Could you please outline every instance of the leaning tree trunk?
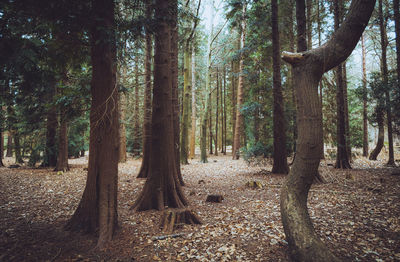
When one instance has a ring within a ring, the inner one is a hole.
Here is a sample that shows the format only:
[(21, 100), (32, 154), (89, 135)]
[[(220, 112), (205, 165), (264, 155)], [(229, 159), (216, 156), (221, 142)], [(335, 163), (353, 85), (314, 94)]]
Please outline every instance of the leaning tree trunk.
[(378, 136), (377, 143), (375, 147), (371, 153), (370, 152), (369, 160), (377, 160), (377, 157), (381, 151), (384, 145), (384, 115), (383, 108), (382, 108), (378, 106), (376, 108), (376, 118), (378, 126)]
[(273, 96), (274, 100), (273, 105), (273, 131), (274, 143), (273, 141), (274, 148), (272, 173), (287, 174), (289, 170), (287, 162), (286, 139), (285, 128), (285, 120), (283, 104), (283, 99), (281, 83), (281, 75), (280, 68), (281, 70), (280, 55), (279, 33), (278, 24), (279, 21), (278, 16), (278, 5), (277, 0), (271, 0), (271, 8), (272, 16), (271, 14), (272, 32), (273, 64)]
[[(152, 101), (151, 94), (152, 90), (151, 73), (152, 37), (150, 32), (150, 28), (146, 25), (145, 48), (145, 78), (144, 105), (143, 127), (142, 142), (143, 154), (141, 166), (140, 170), (137, 177), (140, 178), (147, 178), (148, 174), (150, 162), (151, 138), (151, 129)], [(149, 20), (152, 16), (153, 10), (149, 0), (146, 0), (146, 16)]]
[(112, 239), (118, 223), (117, 205), (118, 177), (119, 139), (118, 106), (118, 91), (116, 83), (116, 56), (115, 35), (114, 0), (93, 0), (92, 20), (95, 23), (90, 32), (91, 40), (91, 50), (92, 72), (91, 91), (92, 101), (90, 115), (90, 134), (88, 175), (85, 189), (78, 207), (65, 228), (72, 230), (81, 230), (88, 233), (98, 233), (99, 236), (97, 246), (101, 248)]
[(318, 94), (318, 84), (323, 74), (341, 63), (351, 54), (367, 24), (375, 4), (375, 0), (353, 0), (349, 10), (348, 18), (325, 45), (303, 53), (285, 53), (283, 59), (293, 65), (294, 80), (297, 100), (297, 114), (298, 134), (296, 158), (281, 192), (281, 211), (282, 221), (289, 247), (290, 255), (294, 261), (340, 261), (327, 248), (317, 235), (315, 231), (307, 209), (307, 199), (309, 190), (319, 167), (322, 145), (322, 136), (321, 127), (322, 123), (320, 102)]
[(60, 117), (59, 138), (58, 149), (57, 162), (54, 171), (62, 171), (64, 172), (69, 171), (68, 158), (68, 130), (67, 121), (65, 118), (65, 113), (62, 113)]
[[(157, 0), (155, 7), (155, 17), (158, 26), (155, 31), (154, 79), (153, 93), (152, 128), (152, 136), (148, 177), (141, 193), (133, 206), (138, 211), (153, 209), (162, 210), (167, 206), (171, 208), (180, 208), (187, 205), (187, 201), (185, 197), (178, 177), (174, 135), (174, 131), (172, 83), (171, 65), (173, 64), (171, 53), (171, 32), (173, 25), (174, 16), (176, 16), (176, 1)], [(172, 39), (177, 40), (174, 36)]]

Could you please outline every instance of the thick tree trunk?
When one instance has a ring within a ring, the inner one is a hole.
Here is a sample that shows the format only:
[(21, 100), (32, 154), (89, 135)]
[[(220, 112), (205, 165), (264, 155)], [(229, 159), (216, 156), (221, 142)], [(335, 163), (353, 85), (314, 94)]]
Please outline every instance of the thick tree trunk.
[(281, 72), (280, 53), (279, 32), (278, 25), (279, 21), (278, 14), (278, 5), (277, 0), (271, 0), (271, 13), (272, 33), (273, 63), (273, 96), (274, 100), (273, 107), (273, 126), (274, 148), (272, 173), (287, 174), (289, 170), (287, 163), (286, 140), (285, 125), (286, 127), (283, 105), (283, 99), (281, 83)]
[(88, 176), (85, 189), (78, 207), (65, 228), (72, 230), (81, 230), (88, 233), (98, 233), (99, 235), (97, 247), (101, 248), (112, 239), (118, 223), (117, 203), (119, 142), (118, 103), (118, 91), (116, 83), (116, 60), (114, 6), (114, 0), (93, 0), (93, 20), (95, 24), (90, 30), (91, 42), (92, 75), (91, 88), (92, 102), (90, 114), (90, 140)]
[(290, 255), (294, 261), (340, 261), (327, 248), (315, 233), (307, 208), (307, 199), (309, 190), (318, 170), (322, 147), (322, 134), (321, 130), (322, 121), (320, 112), (321, 108), (317, 88), (323, 73), (328, 71), (344, 61), (351, 54), (367, 24), (374, 7), (375, 1), (371, 0), (353, 0), (350, 9), (347, 19), (326, 44), (313, 50), (302, 53), (284, 53), (284, 60), (292, 64), (293, 68), (297, 103), (297, 123), (298, 127), (297, 154), (286, 182), (282, 188), (281, 197), (281, 210), (282, 220), (289, 247)]
[[(244, 71), (243, 73), (244, 66), (243, 62), (245, 56), (241, 53), (239, 63), (239, 69), (238, 84), (237, 93), (236, 114), (235, 133), (234, 135), (232, 157), (235, 160), (239, 159), (240, 155), (240, 141), (242, 133), (243, 125), (243, 116), (241, 112), (241, 108), (243, 103), (244, 96), (243, 91), (244, 93)], [(243, 3), (242, 13), (241, 30), (241, 34), (240, 49), (243, 49), (245, 45), (246, 29), (246, 24), (247, 26), (245, 15), (246, 17), (247, 5)]]
[(366, 157), (368, 156), (369, 148), (368, 149), (369, 144), (368, 137), (368, 123), (367, 92), (367, 84), (366, 63), (366, 52), (364, 42), (364, 33), (361, 38), (362, 50), (362, 73), (363, 71), (362, 77), (363, 97), (363, 156)]
[(58, 138), (59, 136), (58, 143), (58, 151), (56, 167), (55, 167), (54, 171), (62, 171), (64, 172), (69, 171), (68, 158), (68, 128), (67, 121), (65, 118), (65, 113), (62, 113), (60, 117), (60, 122), (59, 133)]
[[(153, 209), (162, 210), (167, 206), (173, 208), (181, 208), (187, 205), (180, 182), (178, 178), (174, 134), (174, 118), (172, 81), (171, 66), (176, 65), (172, 60), (171, 52), (175, 43), (171, 44), (171, 31), (173, 30), (176, 13), (177, 1), (157, 0), (155, 7), (155, 17), (158, 26), (155, 31), (155, 48), (154, 79), (152, 111), (152, 138), (150, 154), (150, 161), (148, 177), (141, 193), (133, 206), (138, 211)], [(172, 37), (173, 41), (177, 41), (176, 37)]]
[[(142, 142), (143, 152), (141, 167), (137, 177), (140, 178), (147, 178), (148, 174), (150, 162), (151, 138), (151, 126), (152, 104), (152, 99), (151, 95), (152, 91), (151, 71), (152, 47), (152, 36), (150, 32), (150, 28), (146, 27), (145, 46), (145, 80), (144, 103), (143, 126)], [(146, 18), (151, 19), (153, 12), (153, 8), (150, 0), (146, 0)]]
[(170, 32), (171, 64), (170, 62), (171, 77), (172, 95), (173, 123), (174, 145), (176, 168), (176, 172), (178, 180), (180, 185), (184, 186), (184, 183), (181, 171), (180, 162), (180, 124), (179, 126), (180, 120), (179, 118), (180, 114), (180, 107), (178, 89), (178, 30), (177, 15), (178, 11), (177, 6), (177, 0), (173, 0), (169, 3), (171, 8), (169, 12), (172, 12), (172, 18)]
[[(346, 136), (346, 128), (345, 105), (345, 99), (344, 90), (345, 88), (343, 78), (343, 64), (339, 64), (336, 70), (336, 78), (337, 88), (336, 92), (337, 110), (337, 150), (335, 168), (350, 169), (351, 167), (349, 160), (347, 149)], [(341, 6), (342, 0), (334, 0), (334, 17), (335, 31), (339, 29), (342, 21), (342, 15), (343, 17)]]
[(305, 4), (305, 0), (296, 0), (296, 8), (297, 34), (297, 52), (302, 52), (307, 50), (306, 31), (306, 23), (305, 8), (306, 10)]
[(313, 5), (312, 0), (306, 0), (306, 5), (307, 23), (306, 21), (307, 27), (306, 31), (307, 33), (307, 49), (310, 50), (312, 49), (312, 18), (312, 11)]
[(191, 122), (191, 126), (190, 145), (190, 151), (189, 156), (192, 160), (193, 159), (195, 155), (195, 151), (196, 131), (196, 95), (195, 82), (196, 84), (195, 75), (195, 53), (193, 49), (192, 51), (192, 78), (192, 103)]
[(377, 160), (377, 157), (381, 151), (384, 145), (384, 115), (383, 108), (382, 108), (378, 106), (376, 109), (376, 118), (378, 126), (378, 137), (376, 146), (370, 154), (369, 159), (372, 160)]
[(378, 11), (380, 30), (381, 49), (382, 53), (381, 58), (381, 72), (383, 80), (383, 83), (385, 87), (385, 95), (387, 122), (389, 157), (387, 165), (391, 166), (395, 166), (394, 158), (393, 137), (392, 118), (390, 96), (389, 86), (388, 79), (387, 53), (387, 49), (388, 41), (386, 31), (387, 21), (384, 17), (383, 10), (383, 5), (382, 0), (379, 0), (379, 6)]

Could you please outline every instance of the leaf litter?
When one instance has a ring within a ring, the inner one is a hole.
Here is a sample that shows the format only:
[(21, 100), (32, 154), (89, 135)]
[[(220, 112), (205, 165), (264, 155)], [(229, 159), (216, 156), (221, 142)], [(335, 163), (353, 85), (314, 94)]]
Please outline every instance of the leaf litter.
[[(230, 156), (212, 156), (206, 164), (200, 163), (198, 159), (191, 160), (189, 165), (181, 166), (186, 185), (184, 189), (192, 210), (201, 218), (203, 225), (183, 225), (168, 236), (163, 234), (159, 227), (161, 212), (157, 211), (136, 212), (130, 209), (146, 180), (136, 178), (140, 165), (140, 160), (130, 159), (125, 163), (119, 165), (119, 217), (120, 227), (114, 241), (102, 250), (95, 250), (96, 239), (88, 235), (64, 231), (63, 227), (76, 208), (83, 192), (86, 181), (87, 158), (71, 159), (71, 171), (61, 174), (48, 169), (35, 169), (22, 167), (17, 169), (0, 168), (0, 261), (289, 261), (283, 227), (280, 220), (279, 199), (280, 191), (285, 175), (270, 174), (270, 161), (253, 166), (242, 160), (231, 160)], [(386, 168), (383, 161), (371, 161), (360, 157), (353, 164), (353, 170), (335, 170), (328, 161), (321, 161), (320, 172), (328, 183), (312, 185), (308, 201), (309, 210), (316, 232), (332, 251), (343, 260), (358, 261), (400, 261), (400, 176), (394, 174), (397, 169)], [(224, 199), (221, 203), (206, 202), (207, 195), (222, 195)], [(259, 182), (262, 186), (248, 187), (249, 183)]]

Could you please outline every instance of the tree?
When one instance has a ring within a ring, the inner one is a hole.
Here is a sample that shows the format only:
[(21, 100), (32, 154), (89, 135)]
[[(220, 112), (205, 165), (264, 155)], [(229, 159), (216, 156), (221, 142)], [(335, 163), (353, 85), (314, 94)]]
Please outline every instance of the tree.
[(392, 118), (390, 97), (388, 77), (387, 54), (387, 49), (388, 41), (386, 31), (387, 21), (384, 17), (383, 10), (383, 5), (382, 0), (379, 0), (378, 11), (379, 21), (381, 49), (382, 52), (381, 57), (381, 72), (383, 80), (383, 83), (385, 87), (385, 104), (387, 120), (387, 124), (389, 149), (389, 157), (387, 165), (391, 166), (395, 166), (394, 158), (393, 141)]
[(281, 192), (281, 211), (282, 221), (289, 247), (290, 256), (296, 261), (340, 261), (327, 248), (315, 233), (307, 208), (307, 199), (309, 190), (319, 166), (322, 147), (322, 129), (321, 108), (317, 88), (322, 75), (344, 61), (351, 54), (367, 24), (375, 5), (375, 0), (353, 0), (346, 20), (326, 44), (312, 50), (300, 53), (284, 53), (283, 59), (293, 66), (297, 103), (297, 123), (298, 127), (297, 154), (290, 172)]
[(90, 141), (88, 174), (85, 189), (78, 207), (66, 226), (69, 230), (81, 230), (88, 233), (94, 233), (98, 232), (99, 236), (97, 246), (102, 247), (112, 239), (118, 223), (117, 202), (119, 143), (118, 102), (118, 91), (116, 83), (116, 57), (115, 34), (114, 0), (93, 0), (91, 21), (94, 21), (90, 29), (92, 72), (91, 91), (92, 101), (90, 115)]
[(400, 17), (399, 4), (399, 0), (393, 0), (394, 18), (395, 25), (396, 51), (396, 57), (397, 65), (396, 70), (397, 68), (397, 84), (399, 95), (400, 93)]
[(362, 77), (363, 97), (363, 156), (367, 157), (368, 155), (368, 142), (369, 144), (368, 137), (368, 131), (367, 102), (367, 84), (366, 63), (366, 53), (364, 41), (364, 33), (361, 38), (362, 50), (362, 73), (363, 71)]
[(56, 107), (54, 104), (55, 88), (55, 80), (51, 87), (48, 93), (48, 104), (49, 104), (47, 112), (46, 123), (46, 143), (43, 162), (42, 162), (41, 166), (46, 167), (55, 167), (57, 163), (56, 137), (57, 121), (57, 114)]
[(281, 74), (280, 51), (279, 34), (278, 21), (279, 23), (278, 14), (278, 5), (277, 0), (271, 0), (271, 8), (272, 16), (271, 14), (272, 32), (273, 62), (273, 95), (274, 99), (273, 108), (273, 120), (274, 152), (272, 173), (288, 174), (289, 170), (287, 163), (286, 141), (285, 126), (285, 119), (283, 105), (283, 100), (281, 82)]
[(173, 29), (176, 14), (175, 9), (176, 1), (157, 0), (155, 4), (155, 19), (158, 25), (154, 33), (155, 46), (154, 65), (154, 77), (153, 94), (152, 115), (151, 144), (149, 170), (147, 179), (142, 191), (133, 206), (138, 211), (153, 209), (162, 210), (167, 206), (173, 208), (179, 208), (187, 205), (187, 201), (182, 190), (177, 171), (174, 135), (173, 110), (172, 78), (171, 69), (172, 65), (171, 52), (171, 39), (178, 40), (170, 37)]
[[(144, 178), (148, 176), (148, 173), (150, 161), (151, 139), (151, 126), (152, 104), (152, 100), (151, 95), (152, 89), (151, 72), (152, 40), (152, 33), (148, 24), (145, 28), (145, 79), (144, 104), (143, 129), (143, 142), (142, 140), (143, 148), (143, 156), (140, 170), (137, 177), (140, 178)], [(146, 18), (150, 20), (153, 15), (153, 7), (150, 0), (146, 0)]]
[(191, 122), (190, 148), (189, 152), (189, 156), (192, 160), (194, 158), (195, 154), (196, 134), (196, 86), (195, 61), (195, 52), (193, 49), (192, 51), (192, 101)]
[(243, 91), (244, 93), (244, 70), (243, 72), (244, 67), (243, 60), (244, 60), (243, 49), (245, 45), (246, 31), (246, 18), (247, 4), (245, 1), (242, 5), (241, 29), (240, 46), (241, 52), (239, 62), (239, 72), (237, 90), (236, 97), (237, 95), (236, 110), (236, 114), (235, 129), (233, 142), (232, 157), (234, 159), (239, 159), (240, 153), (240, 141), (242, 133), (243, 125), (243, 116), (241, 112), (241, 108), (243, 103), (244, 96)]
[[(337, 150), (335, 168), (347, 169), (351, 168), (349, 161), (349, 157), (347, 148), (346, 133), (346, 109), (345, 102), (346, 104), (345, 95), (345, 91), (346, 87), (344, 82), (343, 73), (343, 68), (344, 64), (339, 64), (336, 70), (336, 77), (337, 89), (336, 93), (337, 109)], [(335, 30), (338, 30), (342, 22), (343, 13), (342, 4), (342, 0), (336, 0), (333, 2), (334, 8), (334, 20)]]

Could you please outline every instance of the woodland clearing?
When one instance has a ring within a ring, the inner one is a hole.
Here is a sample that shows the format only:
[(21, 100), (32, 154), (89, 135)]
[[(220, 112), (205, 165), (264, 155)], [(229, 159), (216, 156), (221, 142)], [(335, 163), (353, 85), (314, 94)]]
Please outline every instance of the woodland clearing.
[[(160, 229), (161, 211), (136, 212), (130, 209), (146, 180), (136, 178), (140, 165), (140, 159), (129, 158), (127, 163), (119, 164), (119, 203), (118, 210), (120, 227), (114, 240), (103, 250), (95, 250), (96, 238), (83, 234), (64, 231), (63, 227), (78, 205), (86, 180), (87, 157), (70, 160), (71, 171), (61, 174), (48, 169), (22, 167), (18, 168), (0, 168), (0, 261), (288, 261), (287, 246), (280, 218), (279, 199), (281, 185), (285, 176), (270, 173), (272, 167), (268, 160), (257, 166), (249, 165), (243, 160), (231, 160), (231, 156), (209, 156), (209, 163), (201, 164), (197, 158), (190, 160), (190, 164), (182, 166), (182, 172), (186, 185), (184, 189), (190, 204), (188, 208), (198, 214), (203, 225), (183, 225), (172, 233), (172, 237), (167, 237)], [(400, 170), (383, 166), (386, 161), (370, 161), (360, 157), (354, 161), (352, 170), (334, 169), (330, 160), (322, 160), (319, 171), (328, 182), (313, 185), (309, 195), (309, 210), (316, 232), (332, 251), (343, 260), (358, 261), (400, 261)], [(205, 201), (209, 194), (220, 194), (225, 198), (221, 203), (211, 203)], [(262, 188), (252, 189), (245, 184), (252, 181), (261, 182)], [(6, 157), (4, 162), (8, 167), (14, 160)]]

